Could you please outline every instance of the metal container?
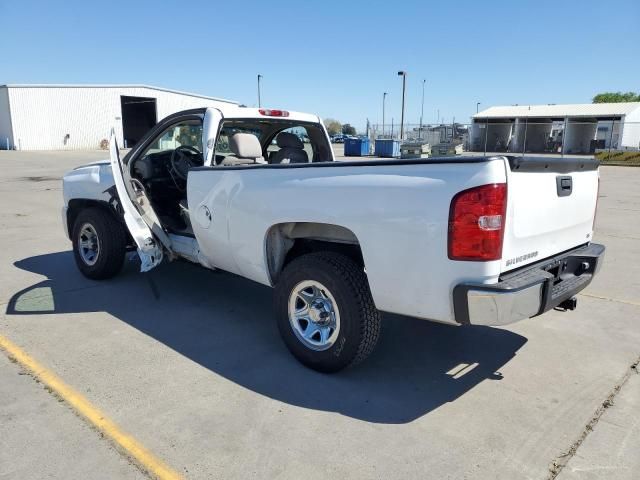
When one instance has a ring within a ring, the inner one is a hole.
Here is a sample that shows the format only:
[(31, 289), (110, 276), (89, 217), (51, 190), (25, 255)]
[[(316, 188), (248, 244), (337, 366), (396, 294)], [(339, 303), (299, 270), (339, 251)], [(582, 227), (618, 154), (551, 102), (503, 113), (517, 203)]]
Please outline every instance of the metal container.
[(431, 153), (431, 148), (428, 143), (418, 142), (406, 142), (401, 145), (401, 158), (406, 159), (410, 159), (427, 158)]
[(375, 142), (375, 156), (381, 157), (392, 158), (396, 158), (400, 157), (400, 141), (392, 139), (377, 139)]
[(369, 155), (370, 143), (369, 138), (347, 138), (344, 142), (344, 156), (362, 156)]
[(433, 156), (448, 156), (459, 155), (463, 153), (463, 145), (454, 143), (444, 142), (433, 146), (433, 153), (432, 151)]

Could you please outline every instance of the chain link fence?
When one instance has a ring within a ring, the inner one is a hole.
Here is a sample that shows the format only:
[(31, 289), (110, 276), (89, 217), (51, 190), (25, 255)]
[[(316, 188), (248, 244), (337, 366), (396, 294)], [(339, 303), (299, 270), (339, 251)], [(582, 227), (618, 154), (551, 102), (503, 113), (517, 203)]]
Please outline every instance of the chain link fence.
[[(618, 119), (585, 121), (570, 119), (556, 120), (518, 119), (509, 120), (489, 120), (481, 119), (469, 124), (462, 123), (438, 124), (403, 124), (403, 142), (428, 143), (432, 149), (460, 152), (469, 152), (487, 154), (544, 154), (564, 156), (569, 155), (593, 155), (599, 152), (631, 151), (640, 152), (640, 122), (626, 122)], [(400, 124), (374, 124), (369, 127), (368, 134), (371, 140), (380, 139), (401, 139)]]

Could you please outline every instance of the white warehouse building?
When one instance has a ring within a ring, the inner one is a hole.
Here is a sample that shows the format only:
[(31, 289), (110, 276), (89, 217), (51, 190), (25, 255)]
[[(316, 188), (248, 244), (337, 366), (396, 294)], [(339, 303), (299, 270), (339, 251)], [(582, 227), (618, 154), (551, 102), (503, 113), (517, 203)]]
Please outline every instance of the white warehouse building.
[(640, 102), (628, 102), (624, 103), (568, 104), (497, 106), (489, 108), (472, 116), (471, 149), (475, 151), (501, 152), (587, 154), (596, 152), (601, 149), (640, 150)]
[(35, 150), (53, 150), (98, 149), (103, 139), (108, 139), (111, 129), (115, 129), (117, 139), (120, 146), (131, 147), (154, 125), (163, 118), (178, 111), (194, 108), (209, 107), (219, 107), (239, 104), (232, 101), (144, 85), (0, 85), (0, 149)]

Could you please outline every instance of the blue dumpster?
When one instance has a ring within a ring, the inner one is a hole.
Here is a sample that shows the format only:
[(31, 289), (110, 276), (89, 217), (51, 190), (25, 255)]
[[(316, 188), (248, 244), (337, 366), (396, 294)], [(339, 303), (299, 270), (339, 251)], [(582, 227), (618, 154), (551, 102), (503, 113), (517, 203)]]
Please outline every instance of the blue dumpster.
[(344, 142), (344, 156), (362, 156), (369, 155), (370, 142), (368, 138), (347, 138)]
[(376, 139), (375, 144), (375, 150), (374, 155), (380, 157), (384, 157), (395, 158), (400, 157), (400, 141), (392, 139)]

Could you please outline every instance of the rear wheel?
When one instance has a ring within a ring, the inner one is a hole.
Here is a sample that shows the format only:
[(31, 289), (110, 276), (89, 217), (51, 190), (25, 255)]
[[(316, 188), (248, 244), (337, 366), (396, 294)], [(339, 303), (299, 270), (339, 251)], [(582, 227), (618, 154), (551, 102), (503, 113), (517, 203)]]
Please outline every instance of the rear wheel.
[(112, 214), (99, 208), (88, 208), (80, 212), (75, 221), (72, 232), (72, 241), (75, 261), (80, 271), (87, 277), (93, 279), (106, 279), (115, 276), (122, 268), (126, 252), (126, 233), (122, 224), (116, 220)]
[(334, 372), (362, 361), (372, 352), (378, 340), (380, 328), (380, 314), (375, 307), (363, 269), (349, 257), (333, 252), (317, 252), (300, 256), (287, 265), (281, 275), (275, 290), (275, 302), (278, 325), (282, 337), (287, 347), (298, 360), (309, 367), (322, 372)]

